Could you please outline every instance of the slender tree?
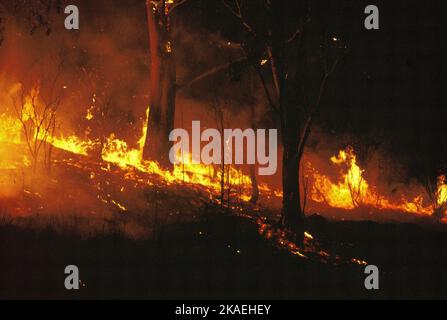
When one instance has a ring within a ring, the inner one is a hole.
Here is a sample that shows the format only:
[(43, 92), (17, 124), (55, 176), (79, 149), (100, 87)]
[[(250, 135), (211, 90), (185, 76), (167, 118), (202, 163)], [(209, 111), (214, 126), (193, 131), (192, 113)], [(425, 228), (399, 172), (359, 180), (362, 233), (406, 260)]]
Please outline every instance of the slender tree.
[(175, 40), (173, 35), (175, 18), (174, 13), (179, 9), (176, 9), (189, 1), (187, 0), (146, 0), (147, 18), (149, 39), (150, 61), (150, 108), (147, 135), (144, 147), (143, 154), (144, 159), (157, 161), (164, 169), (171, 169), (172, 165), (169, 160), (169, 151), (172, 145), (169, 139), (169, 134), (173, 130), (176, 106), (176, 96), (178, 92), (191, 86), (246, 60), (246, 56), (225, 64), (216, 66), (182, 83), (177, 83), (176, 50)]
[[(314, 5), (309, 1), (297, 1), (292, 3), (285, 0), (262, 0), (258, 1), (222, 0), (226, 7), (238, 21), (250, 39), (240, 45), (256, 70), (265, 91), (268, 102), (279, 123), (283, 148), (282, 169), (283, 202), (282, 215), (282, 225), (296, 237), (297, 242), (302, 242), (304, 231), (304, 216), (300, 188), (300, 166), (306, 143), (310, 135), (315, 116), (320, 107), (329, 77), (334, 72), (340, 57), (340, 49), (346, 48), (337, 37), (327, 31), (325, 22), (314, 16)], [(261, 67), (269, 65), (268, 73)], [(262, 20), (258, 17), (262, 11)]]

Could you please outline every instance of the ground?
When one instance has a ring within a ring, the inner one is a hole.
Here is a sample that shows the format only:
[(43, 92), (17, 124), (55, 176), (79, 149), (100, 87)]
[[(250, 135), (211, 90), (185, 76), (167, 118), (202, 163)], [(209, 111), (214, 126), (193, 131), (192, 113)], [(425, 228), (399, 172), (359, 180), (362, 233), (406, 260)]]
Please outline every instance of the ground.
[[(127, 299), (134, 298), (165, 299), (253, 299), (262, 298), (283, 299), (308, 298), (447, 298), (447, 258), (445, 226), (422, 226), (407, 224), (386, 224), (371, 222), (330, 222), (319, 216), (313, 216), (308, 219), (308, 229), (332, 255), (360, 258), (378, 266), (380, 270), (380, 291), (367, 291), (364, 287), (364, 267), (356, 264), (326, 262), (313, 258), (302, 258), (274, 245), (273, 241), (260, 237), (257, 225), (247, 218), (222, 212), (203, 212), (201, 218), (194, 222), (186, 222), (162, 227), (153, 238), (144, 240), (132, 240), (125, 236), (117, 234), (101, 235), (83, 239), (75, 235), (62, 235), (50, 227), (40, 230), (30, 229), (5, 224), (0, 227), (0, 298), (60, 298), (64, 299), (109, 298)], [(64, 287), (64, 268), (71, 263), (79, 267), (83, 286), (79, 291), (67, 291)]]
[[(275, 222), (279, 220), (277, 210), (236, 200), (221, 206), (208, 188), (183, 183), (168, 184), (157, 175), (150, 175), (131, 168), (126, 169), (85, 158), (68, 157), (64, 155), (54, 163), (51, 179), (45, 178), (45, 183), (35, 183), (40, 192), (32, 192), (17, 182), (18, 196), (0, 199), (0, 299), (29, 298), (93, 299), (104, 298), (129, 299), (227, 299), (366, 298), (371, 299), (394, 298), (447, 298), (447, 225), (430, 219), (401, 213), (372, 213), (366, 208), (356, 212), (333, 209), (323, 217), (310, 210), (306, 220), (307, 237), (304, 246), (296, 247), (284, 235)], [(82, 285), (80, 291), (67, 291), (64, 286), (66, 265), (78, 265)], [(368, 291), (364, 286), (366, 264), (376, 265), (380, 271), (380, 290)]]

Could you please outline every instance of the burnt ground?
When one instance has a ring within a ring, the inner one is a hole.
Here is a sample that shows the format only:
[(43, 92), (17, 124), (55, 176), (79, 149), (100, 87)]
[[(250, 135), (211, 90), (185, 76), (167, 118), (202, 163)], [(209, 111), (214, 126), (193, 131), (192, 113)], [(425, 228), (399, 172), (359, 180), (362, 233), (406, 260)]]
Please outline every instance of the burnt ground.
[[(172, 224), (160, 228), (152, 239), (132, 240), (120, 234), (97, 235), (84, 239), (74, 234), (64, 235), (49, 227), (38, 230), (7, 224), (0, 225), (0, 299), (28, 298), (91, 299), (106, 298), (129, 299), (239, 299), (354, 298), (378, 299), (383, 298), (447, 298), (447, 232), (445, 225), (388, 224), (372, 222), (330, 222), (319, 216), (309, 217), (307, 228), (328, 252), (346, 257), (361, 258), (380, 267), (380, 290), (372, 292), (364, 289), (364, 267), (348, 263), (337, 264), (323, 263), (317, 259), (304, 259), (274, 245), (260, 236), (256, 225), (248, 219), (210, 210), (195, 221)], [(64, 289), (64, 268), (71, 264), (78, 265), (83, 286), (79, 291), (68, 291)]]

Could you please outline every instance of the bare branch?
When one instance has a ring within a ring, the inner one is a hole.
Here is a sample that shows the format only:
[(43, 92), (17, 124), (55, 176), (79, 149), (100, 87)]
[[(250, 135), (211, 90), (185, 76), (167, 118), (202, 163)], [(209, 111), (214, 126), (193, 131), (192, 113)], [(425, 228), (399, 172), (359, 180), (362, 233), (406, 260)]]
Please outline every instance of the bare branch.
[(258, 38), (257, 32), (249, 25), (243, 16), (239, 0), (234, 0), (235, 5), (236, 9), (231, 6), (226, 0), (222, 0), (223, 3), (236, 18), (238, 18), (242, 25), (248, 33), (252, 35), (253, 37)]
[(188, 82), (184, 84), (180, 85), (177, 86), (177, 89), (181, 90), (191, 86), (196, 83), (201, 81), (204, 79), (216, 74), (229, 68), (237, 64), (248, 60), (248, 58), (246, 57), (242, 57), (230, 63), (229, 63), (215, 67), (197, 76)]
[(176, 1), (171, 5), (167, 14), (168, 15), (169, 15), (178, 7), (179, 7), (189, 1), (187, 0), (179, 0), (177, 1)]
[(319, 92), (315, 103), (311, 109), (309, 113), (305, 124), (303, 130), (303, 134), (299, 144), (297, 158), (301, 159), (302, 154), (304, 153), (304, 149), (311, 132), (311, 128), (313, 123), (315, 114), (320, 106), (321, 102), (327, 83), (329, 77), (335, 70), (340, 60), (343, 55), (339, 55), (336, 59), (330, 69), (325, 68), (325, 73), (320, 84)]
[(257, 66), (253, 66), (257, 73), (263, 86), (265, 94), (271, 108), (274, 112), (278, 112), (279, 111), (278, 108), (274, 102), (266, 81), (261, 71)]
[(301, 37), (301, 27), (298, 27), (294, 33), (293, 35), (288, 38), (287, 43), (291, 43), (295, 41), (300, 35)]

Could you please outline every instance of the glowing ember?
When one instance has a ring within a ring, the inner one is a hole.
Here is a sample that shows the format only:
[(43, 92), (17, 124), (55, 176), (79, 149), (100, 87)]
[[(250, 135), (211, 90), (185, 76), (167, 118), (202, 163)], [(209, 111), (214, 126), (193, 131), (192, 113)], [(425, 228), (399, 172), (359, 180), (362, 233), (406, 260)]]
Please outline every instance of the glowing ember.
[(94, 118), (93, 111), (93, 107), (92, 107), (88, 109), (87, 112), (86, 116), (85, 117), (88, 121), (92, 120)]
[(308, 239), (313, 240), (314, 238), (310, 233), (306, 232), (304, 232), (304, 236)]

